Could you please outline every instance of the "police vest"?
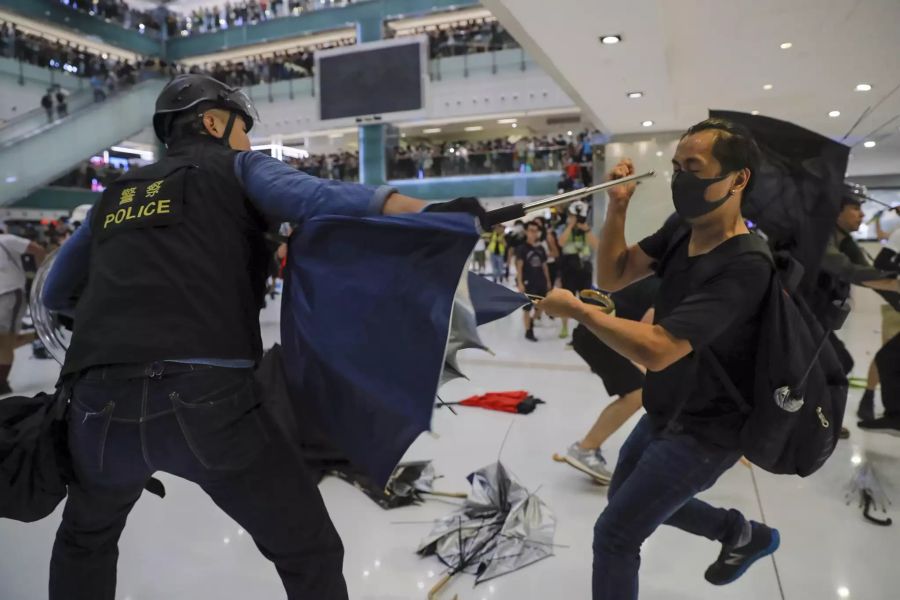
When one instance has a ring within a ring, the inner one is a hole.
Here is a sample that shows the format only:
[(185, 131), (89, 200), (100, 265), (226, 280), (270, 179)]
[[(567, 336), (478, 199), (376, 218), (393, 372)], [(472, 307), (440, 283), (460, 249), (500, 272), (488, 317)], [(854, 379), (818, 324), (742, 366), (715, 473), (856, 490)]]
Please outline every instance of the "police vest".
[(250, 202), (233, 170), (236, 152), (202, 138), (173, 147), (160, 162), (128, 172), (109, 186), (93, 209), (90, 225), (92, 241), (88, 283), (76, 306), (74, 333), (63, 370), (64, 375), (99, 365), (200, 358), (259, 360), (262, 350), (258, 318), (264, 294), (268, 254), (264, 239), (266, 221)]

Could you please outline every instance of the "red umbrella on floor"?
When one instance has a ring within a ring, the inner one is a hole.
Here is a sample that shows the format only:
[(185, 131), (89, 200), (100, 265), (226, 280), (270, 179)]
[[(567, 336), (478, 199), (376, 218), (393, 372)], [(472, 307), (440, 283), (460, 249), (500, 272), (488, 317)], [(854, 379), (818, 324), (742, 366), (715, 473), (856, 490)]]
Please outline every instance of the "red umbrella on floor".
[(528, 414), (534, 411), (538, 404), (545, 402), (534, 397), (526, 391), (504, 391), (502, 392), (490, 392), (485, 394), (473, 396), (458, 402), (450, 403), (442, 403), (438, 406), (451, 405), (460, 405), (472, 407), (477, 407), (511, 413)]

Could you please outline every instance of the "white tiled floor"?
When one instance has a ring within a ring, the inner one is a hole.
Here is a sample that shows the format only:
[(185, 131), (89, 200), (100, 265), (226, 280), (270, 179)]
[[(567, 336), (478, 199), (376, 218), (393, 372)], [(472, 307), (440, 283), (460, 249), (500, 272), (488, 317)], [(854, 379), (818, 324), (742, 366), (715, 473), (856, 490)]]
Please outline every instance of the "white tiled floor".
[[(538, 344), (523, 341), (519, 315), (483, 328), (483, 336), (497, 356), (469, 350), (462, 364), (471, 381), (450, 382), (441, 393), (449, 401), (487, 390), (526, 389), (549, 402), (525, 417), (461, 407), (456, 417), (443, 408), (434, 414), (434, 436), (423, 435), (411, 449), (407, 458), (431, 458), (442, 475), (440, 489), (466, 491), (465, 474), (497, 459), (504, 435), (511, 429), (500, 459), (528, 488), (535, 489), (557, 515), (556, 555), (523, 570), (474, 588), (472, 576), (459, 575), (441, 597), (464, 600), (589, 599), (592, 525), (605, 504), (605, 491), (569, 468), (551, 461), (552, 452), (562, 451), (589, 426), (607, 399), (601, 383), (556, 336), (556, 326), (546, 323), (537, 327)], [(895, 600), (900, 597), (900, 535), (897, 527), (880, 528), (864, 522), (857, 507), (845, 505), (843, 487), (850, 476), (852, 455), (871, 455), (894, 500), (900, 503), (900, 439), (862, 435), (851, 425), (853, 435), (820, 472), (807, 480), (774, 476), (755, 470), (767, 522), (781, 529), (783, 545), (775, 557), (787, 600)], [(121, 541), (119, 600), (273, 600), (285, 598), (274, 570), (259, 554), (250, 540), (193, 485), (164, 475), (168, 498), (145, 497), (136, 507)], [(413, 550), (429, 529), (429, 520), (453, 510), (451, 502), (430, 501), (423, 506), (385, 512), (349, 485), (330, 478), (320, 488), (346, 546), (345, 572), (353, 600), (421, 599), (443, 572), (437, 559), (420, 559)], [(664, 526), (645, 543), (641, 576), (642, 600), (765, 600), (781, 598), (772, 560), (761, 561), (736, 583), (719, 589), (704, 582), (702, 572), (717, 555), (718, 546)], [(0, 520), (0, 600), (34, 600), (46, 597), (47, 563), (59, 513), (31, 526)], [(864, 375), (878, 338), (879, 320), (875, 298), (865, 293), (858, 298), (857, 309), (842, 335), (859, 361), (855, 374)], [(737, 507), (756, 520), (761, 516), (749, 470), (738, 464), (702, 497), (714, 504)], [(50, 385), (57, 374), (52, 362), (29, 359), (20, 352), (11, 383), (22, 394)], [(269, 344), (277, 337), (277, 308), (273, 306), (263, 313), (264, 337)], [(630, 424), (608, 443), (608, 458), (613, 462)], [(854, 411), (859, 392), (851, 391), (850, 412)]]

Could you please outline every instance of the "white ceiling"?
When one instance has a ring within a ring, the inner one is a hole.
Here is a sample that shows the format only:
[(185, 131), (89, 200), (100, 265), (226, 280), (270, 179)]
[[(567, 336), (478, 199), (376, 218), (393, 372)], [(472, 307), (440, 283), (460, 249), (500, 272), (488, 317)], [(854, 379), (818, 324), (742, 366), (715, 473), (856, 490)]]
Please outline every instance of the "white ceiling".
[[(705, 117), (709, 108), (753, 111), (792, 122), (840, 140), (867, 108), (882, 103), (864, 118), (845, 142), (854, 147), (849, 173), (859, 175), (900, 172), (900, 90), (881, 102), (900, 82), (900, 0), (632, 0), (625, 2), (606, 0), (554, 0), (551, 10), (546, 2), (531, 0), (482, 0), (484, 4), (601, 129), (613, 135), (681, 130)], [(599, 35), (620, 34), (624, 40), (616, 45), (600, 45)], [(873, 91), (859, 93), (853, 89), (860, 82), (871, 83)], [(643, 99), (626, 99), (626, 91), (644, 91)], [(878, 145), (868, 150), (861, 145), (865, 139), (874, 139)], [(840, 110), (839, 118), (827, 117), (830, 110)], [(641, 127), (644, 120), (654, 120), (652, 128)], [(787, 41), (794, 45), (785, 51), (778, 46)], [(893, 118), (891, 124), (871, 134)]]

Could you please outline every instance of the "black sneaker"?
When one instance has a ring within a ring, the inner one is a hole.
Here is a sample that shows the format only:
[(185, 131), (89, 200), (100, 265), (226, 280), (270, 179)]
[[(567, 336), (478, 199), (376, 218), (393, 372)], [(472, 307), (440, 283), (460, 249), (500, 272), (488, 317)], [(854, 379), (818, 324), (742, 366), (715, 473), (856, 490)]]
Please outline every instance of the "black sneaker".
[(887, 415), (879, 418), (861, 421), (858, 424), (859, 428), (866, 431), (874, 433), (881, 433), (900, 437), (900, 415)]
[(750, 542), (737, 548), (724, 545), (717, 560), (706, 571), (704, 576), (707, 581), (714, 585), (726, 585), (738, 579), (756, 561), (775, 552), (780, 544), (780, 536), (778, 530), (756, 522), (751, 522), (751, 529), (752, 533)]
[(857, 416), (860, 421), (871, 421), (875, 419), (874, 396), (874, 392), (871, 390), (866, 390), (861, 398), (857, 412)]
[(525, 338), (531, 341), (537, 342), (537, 339), (534, 334), (532, 329), (528, 329), (525, 334)]

